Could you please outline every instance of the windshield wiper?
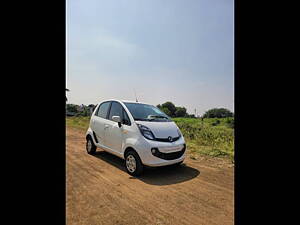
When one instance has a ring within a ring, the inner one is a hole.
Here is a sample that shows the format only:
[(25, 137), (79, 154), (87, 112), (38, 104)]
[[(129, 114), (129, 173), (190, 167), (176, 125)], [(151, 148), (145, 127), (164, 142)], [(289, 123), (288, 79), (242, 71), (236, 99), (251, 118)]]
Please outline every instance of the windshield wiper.
[(134, 118), (135, 121), (149, 121), (149, 119), (139, 118)]
[[(170, 119), (168, 117), (160, 115), (149, 115), (148, 117), (161, 118)], [(153, 119), (152, 118), (152, 120), (153, 120)]]

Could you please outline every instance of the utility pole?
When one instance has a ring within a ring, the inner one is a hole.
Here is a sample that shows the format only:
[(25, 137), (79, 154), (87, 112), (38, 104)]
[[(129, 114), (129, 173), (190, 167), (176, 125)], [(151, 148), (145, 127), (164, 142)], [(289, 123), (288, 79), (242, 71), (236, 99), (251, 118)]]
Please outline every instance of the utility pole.
[(196, 112), (196, 108), (195, 111), (195, 117), (197, 117)]

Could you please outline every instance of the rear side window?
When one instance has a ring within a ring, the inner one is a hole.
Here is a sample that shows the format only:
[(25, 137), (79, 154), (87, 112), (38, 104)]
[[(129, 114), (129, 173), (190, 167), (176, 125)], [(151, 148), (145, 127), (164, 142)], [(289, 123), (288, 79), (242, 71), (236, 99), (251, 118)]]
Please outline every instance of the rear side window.
[(123, 112), (122, 114), (123, 107), (120, 104), (116, 102), (112, 102), (111, 109), (110, 108), (109, 118), (107, 119), (112, 120), (112, 117), (115, 116), (120, 116), (122, 122), (123, 118), (123, 114), (122, 116)]
[(98, 112), (97, 111), (96, 115), (102, 118), (106, 118), (108, 111), (110, 103), (111, 102), (104, 102), (106, 103), (102, 103), (99, 107)]

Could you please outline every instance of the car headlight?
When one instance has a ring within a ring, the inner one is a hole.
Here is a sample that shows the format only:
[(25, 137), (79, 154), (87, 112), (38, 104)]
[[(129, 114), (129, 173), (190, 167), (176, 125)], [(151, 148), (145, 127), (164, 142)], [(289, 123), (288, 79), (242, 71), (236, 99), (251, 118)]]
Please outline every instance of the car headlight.
[(143, 125), (139, 124), (137, 124), (142, 135), (146, 138), (151, 140), (155, 140), (155, 138), (151, 130), (147, 127)]

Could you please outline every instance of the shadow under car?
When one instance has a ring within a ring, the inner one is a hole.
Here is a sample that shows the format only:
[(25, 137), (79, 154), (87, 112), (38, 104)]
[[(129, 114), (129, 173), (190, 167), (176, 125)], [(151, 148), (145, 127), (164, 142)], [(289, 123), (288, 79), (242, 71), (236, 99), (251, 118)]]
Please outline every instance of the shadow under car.
[[(177, 166), (173, 165), (158, 167), (145, 167), (143, 172), (140, 176), (136, 177), (128, 177), (131, 179), (138, 179), (148, 184), (153, 185), (157, 185), (159, 186), (180, 183), (190, 180), (196, 177), (200, 174), (200, 171), (187, 165), (183, 163)], [(93, 156), (106, 162), (127, 173), (125, 166), (125, 161), (122, 159), (112, 154), (108, 153), (104, 151), (97, 151)]]

